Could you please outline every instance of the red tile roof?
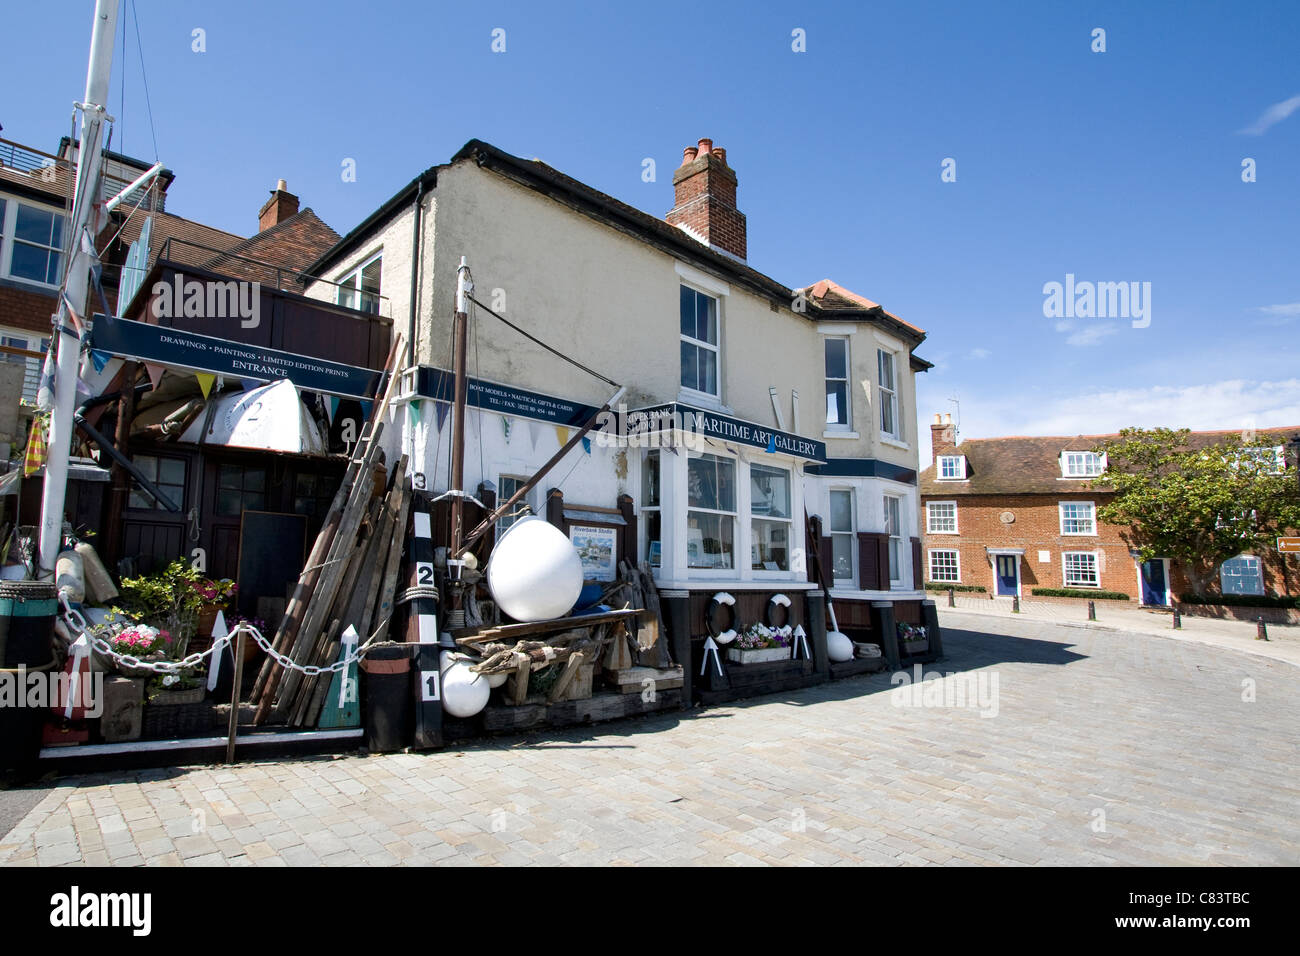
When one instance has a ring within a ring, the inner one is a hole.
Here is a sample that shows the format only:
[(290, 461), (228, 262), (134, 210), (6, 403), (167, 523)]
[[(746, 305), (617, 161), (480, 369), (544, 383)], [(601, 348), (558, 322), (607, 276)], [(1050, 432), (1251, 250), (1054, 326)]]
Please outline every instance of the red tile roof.
[[(939, 497), (977, 495), (1038, 494), (1070, 493), (1090, 485), (1090, 479), (1063, 479), (1059, 458), (1063, 451), (1091, 451), (1106, 441), (1120, 437), (1116, 433), (1067, 436), (1016, 436), (966, 440), (959, 443), (952, 451), (944, 450), (944, 454), (963, 454), (967, 461), (967, 481), (938, 480), (934, 463), (921, 472), (919, 482), (921, 495)], [(1241, 434), (1240, 429), (1192, 432), (1188, 444), (1193, 449), (1211, 447), (1222, 442), (1227, 435)], [(1278, 443), (1285, 444), (1291, 436), (1300, 432), (1300, 425), (1291, 427), (1260, 429), (1258, 434), (1275, 438)]]

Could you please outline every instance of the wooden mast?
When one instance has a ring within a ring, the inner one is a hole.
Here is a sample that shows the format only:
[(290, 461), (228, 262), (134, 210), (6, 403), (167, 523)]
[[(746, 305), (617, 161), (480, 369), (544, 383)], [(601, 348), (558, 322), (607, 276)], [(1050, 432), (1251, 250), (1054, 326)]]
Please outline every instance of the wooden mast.
[(451, 504), (450, 524), (451, 528), (450, 555), (458, 555), (463, 532), (464, 458), (465, 444), (465, 415), (467, 399), (467, 354), (468, 296), (473, 287), (466, 258), (462, 256), (457, 272), (457, 287), (453, 331), (454, 374), (453, 427), (450, 486)]

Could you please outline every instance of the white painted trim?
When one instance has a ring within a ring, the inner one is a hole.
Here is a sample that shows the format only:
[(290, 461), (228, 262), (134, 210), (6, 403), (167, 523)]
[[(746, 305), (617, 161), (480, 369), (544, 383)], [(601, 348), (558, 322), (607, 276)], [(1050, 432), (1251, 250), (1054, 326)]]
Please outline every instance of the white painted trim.
[(678, 261), (674, 261), (674, 267), (676, 273), (690, 284), (698, 286), (700, 290), (716, 296), (726, 296), (730, 294), (730, 285), (704, 272)]
[[(927, 559), (923, 577), (932, 582), (944, 584), (962, 584), (961, 558), (960, 549), (956, 547), (940, 547), (927, 549)], [(954, 554), (956, 558), (956, 571), (958, 576), (955, 581), (940, 581), (933, 577), (933, 570), (932, 557), (935, 551)]]
[[(1061, 537), (1080, 537), (1095, 538), (1099, 536), (1097, 513), (1095, 501), (1089, 500), (1063, 500), (1058, 502), (1058, 529)], [(1091, 509), (1093, 530), (1089, 532), (1067, 532), (1064, 528), (1064, 510), (1065, 505), (1086, 505)]]
[[(1095, 549), (1076, 549), (1072, 550), (1062, 550), (1061, 554), (1062, 560), (1062, 587), (1076, 589), (1092, 589), (1101, 590), (1101, 576), (1102, 572), (1099, 551)], [(1072, 584), (1068, 583), (1066, 572), (1066, 562), (1067, 556), (1077, 554), (1090, 554), (1094, 560), (1094, 567), (1097, 577), (1097, 584), (1093, 585), (1085, 584)]]
[(862, 436), (856, 431), (827, 431), (822, 434), (823, 439), (831, 440), (840, 439), (858, 439)]
[[(959, 509), (958, 502), (954, 500), (928, 500), (924, 502), (925, 510), (925, 534), (959, 535)], [(931, 505), (946, 505), (950, 503), (953, 507), (953, 513), (954, 529), (951, 531), (937, 531), (932, 529), (930, 525), (930, 518), (929, 509)]]

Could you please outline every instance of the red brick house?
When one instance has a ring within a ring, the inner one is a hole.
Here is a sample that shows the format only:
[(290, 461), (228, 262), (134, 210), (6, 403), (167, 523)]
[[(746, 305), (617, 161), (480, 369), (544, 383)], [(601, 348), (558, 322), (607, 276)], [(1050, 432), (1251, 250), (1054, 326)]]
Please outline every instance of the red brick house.
[[(1136, 559), (1127, 529), (1098, 521), (1097, 512), (1112, 496), (1092, 486), (1106, 462), (1091, 450), (1117, 435), (1021, 436), (958, 441), (950, 415), (932, 423), (932, 464), (920, 473), (925, 582), (982, 587), (993, 597), (1029, 596), (1035, 588), (1121, 592), (1146, 605), (1166, 606), (1190, 588), (1179, 568), (1163, 557), (1144, 563)], [(1216, 582), (1219, 593), (1252, 594), (1293, 594), (1294, 582), (1277, 554), (1245, 554), (1226, 561)], [(1229, 432), (1193, 432), (1192, 444), (1209, 447), (1222, 441)], [(1268, 430), (1282, 449), (1296, 428)]]

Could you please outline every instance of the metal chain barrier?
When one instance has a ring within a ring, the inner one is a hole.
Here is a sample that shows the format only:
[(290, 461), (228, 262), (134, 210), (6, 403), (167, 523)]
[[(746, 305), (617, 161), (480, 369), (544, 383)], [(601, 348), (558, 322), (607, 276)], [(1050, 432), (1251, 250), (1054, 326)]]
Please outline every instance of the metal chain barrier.
[(339, 673), (362, 658), (375, 641), (374, 637), (358, 647), (356, 651), (328, 666), (301, 665), (277, 651), (257, 628), (246, 622), (241, 622), (222, 640), (214, 641), (213, 645), (205, 651), (192, 654), (178, 661), (146, 661), (117, 651), (102, 637), (96, 635), (93, 627), (80, 612), (69, 604), (65, 595), (59, 594), (59, 600), (63, 608), (63, 620), (73, 631), (85, 637), (95, 651), (126, 667), (145, 670), (160, 674), (174, 674), (199, 665), (222, 647), (224, 643), (232, 643), (240, 631), (248, 634), (269, 657), (282, 667), (298, 671), (305, 676)]

